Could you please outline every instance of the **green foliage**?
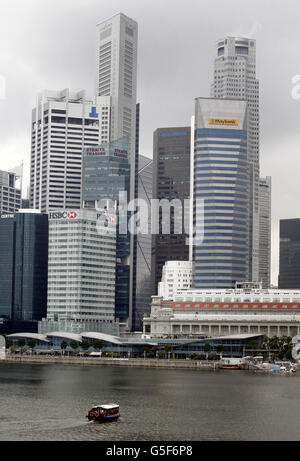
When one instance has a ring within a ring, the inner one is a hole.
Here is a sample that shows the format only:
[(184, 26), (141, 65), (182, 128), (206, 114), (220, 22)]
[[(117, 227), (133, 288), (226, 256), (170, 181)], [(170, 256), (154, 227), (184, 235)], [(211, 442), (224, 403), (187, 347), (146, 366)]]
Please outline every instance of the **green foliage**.
[(93, 342), (93, 347), (96, 351), (100, 351), (104, 346), (104, 341), (96, 339)]
[(211, 350), (211, 345), (209, 343), (205, 343), (204, 348), (204, 352), (209, 353)]
[(73, 340), (70, 342), (70, 346), (75, 352), (76, 348), (77, 350), (79, 346), (77, 341)]
[(37, 343), (35, 339), (30, 339), (27, 341), (27, 345), (32, 349), (34, 349)]
[(292, 342), (292, 338), (287, 336), (277, 337), (279, 336), (274, 336), (270, 338), (265, 337), (263, 343), (263, 348), (268, 351), (272, 353), (276, 357), (279, 359), (286, 359), (291, 360), (292, 358), (292, 350), (293, 346)]
[(25, 346), (26, 343), (24, 338), (19, 338), (17, 343), (18, 347), (22, 347), (21, 348)]
[(81, 344), (81, 348), (85, 351), (89, 349), (90, 348), (90, 344), (89, 344), (88, 340), (83, 340)]
[(7, 337), (5, 338), (6, 344), (6, 348), (9, 348), (13, 346), (13, 342), (11, 338), (7, 338)]
[(60, 346), (62, 350), (65, 350), (67, 347), (67, 342), (66, 341), (62, 341)]

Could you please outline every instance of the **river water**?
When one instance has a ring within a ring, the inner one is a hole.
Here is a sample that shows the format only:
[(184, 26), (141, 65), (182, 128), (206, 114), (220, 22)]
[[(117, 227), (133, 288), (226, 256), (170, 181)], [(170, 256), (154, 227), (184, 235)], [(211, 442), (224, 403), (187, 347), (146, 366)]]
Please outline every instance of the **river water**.
[[(212, 371), (134, 368), (101, 366), (15, 364), (1, 363), (0, 368), (0, 441), (7, 441), (159, 441), (187, 441), (266, 440), (300, 440), (300, 374), (289, 376), (272, 376), (265, 374), (243, 371)], [(85, 417), (92, 404), (112, 402), (120, 404), (120, 419), (108, 424), (89, 423)]]

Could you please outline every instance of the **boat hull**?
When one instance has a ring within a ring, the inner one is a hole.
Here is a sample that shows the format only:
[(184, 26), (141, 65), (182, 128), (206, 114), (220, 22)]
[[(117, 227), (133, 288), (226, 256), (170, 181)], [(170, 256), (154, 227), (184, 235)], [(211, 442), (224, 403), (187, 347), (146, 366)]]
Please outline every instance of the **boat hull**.
[(220, 368), (218, 369), (223, 369), (236, 370), (240, 370), (243, 368), (237, 365), (222, 365), (218, 367)]
[(93, 416), (87, 415), (87, 419), (88, 417), (89, 421), (92, 421), (102, 423), (111, 422), (116, 420), (119, 418), (120, 414), (115, 414), (117, 415), (112, 415), (104, 417), (101, 415), (97, 417), (98, 416)]

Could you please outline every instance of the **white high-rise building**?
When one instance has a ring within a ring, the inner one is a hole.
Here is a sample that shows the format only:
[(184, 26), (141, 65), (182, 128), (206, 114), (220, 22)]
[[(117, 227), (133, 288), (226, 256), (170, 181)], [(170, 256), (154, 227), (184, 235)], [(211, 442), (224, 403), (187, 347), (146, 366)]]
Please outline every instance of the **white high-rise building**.
[(91, 210), (85, 209), (77, 210), (72, 209), (68, 210), (58, 210), (49, 213), (49, 245), (47, 321), (53, 321), (58, 322), (65, 321), (83, 323), (99, 323), (99, 330), (101, 330), (101, 324), (114, 323), (115, 315), (116, 228), (116, 218), (114, 214), (103, 210)]
[(271, 257), (271, 177), (267, 176), (266, 178), (260, 178), (259, 191), (259, 213), (260, 223), (259, 227), (260, 237), (260, 244), (259, 251), (260, 249), (259, 268), (259, 278), (262, 283), (263, 288), (270, 288), (270, 279)]
[(109, 128), (110, 98), (105, 97), (101, 98), (87, 99), (84, 91), (73, 93), (66, 89), (62, 91), (45, 91), (38, 95), (36, 107), (32, 111), (31, 165), (30, 174), (30, 207), (46, 212), (56, 209), (67, 208), (79, 209), (81, 205), (81, 182), (82, 152), (84, 147), (95, 146), (108, 141), (110, 135)]
[(253, 281), (259, 281), (259, 82), (256, 77), (256, 44), (255, 40), (241, 37), (229, 37), (229, 36), (217, 42), (217, 55), (214, 65), (214, 74), (213, 83), (211, 87), (211, 96), (217, 98), (243, 99), (247, 101), (248, 111), (248, 125), (247, 129), (248, 137), (247, 141), (248, 147), (248, 157), (250, 172), (250, 197), (249, 220), (249, 279)]
[(163, 267), (162, 272), (162, 279), (158, 286), (158, 296), (163, 298), (165, 300), (173, 300), (174, 296), (178, 290), (188, 290), (192, 288), (193, 282), (194, 263), (191, 261), (167, 261)]

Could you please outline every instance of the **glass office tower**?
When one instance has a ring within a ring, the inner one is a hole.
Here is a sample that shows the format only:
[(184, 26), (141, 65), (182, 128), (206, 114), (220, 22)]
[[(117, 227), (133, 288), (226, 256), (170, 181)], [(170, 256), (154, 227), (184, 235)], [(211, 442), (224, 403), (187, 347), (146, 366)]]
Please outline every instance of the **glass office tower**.
[(294, 219), (286, 219), (280, 220), (280, 259), (279, 268), (278, 289), (300, 289), (300, 218)]
[[(194, 281), (195, 288), (209, 288), (213, 289), (224, 288), (234, 288), (237, 281), (248, 281), (248, 249), (249, 241), (248, 237), (249, 187), (249, 171), (247, 155), (247, 102), (240, 100), (219, 99), (207, 98), (197, 98), (195, 102), (194, 188), (194, 200), (202, 201), (202, 207), (196, 207), (194, 218), (196, 222), (196, 231), (201, 228), (198, 239), (197, 232), (194, 247), (195, 272)], [(201, 219), (196, 215), (201, 211)]]
[[(170, 128), (159, 128), (154, 133), (153, 160), (153, 199), (161, 200), (165, 199), (171, 202), (174, 199), (178, 199), (181, 203), (183, 211), (184, 209), (184, 200), (190, 198), (190, 127), (174, 127)], [(174, 210), (171, 210), (170, 227), (170, 233), (164, 234), (162, 230), (162, 216), (160, 213), (159, 224), (160, 228), (158, 234), (152, 236), (152, 256), (151, 265), (152, 287), (152, 295), (157, 294), (158, 284), (161, 280), (163, 267), (167, 261), (174, 260), (189, 260), (189, 248), (186, 242), (186, 237), (185, 233), (174, 233)], [(182, 218), (182, 227), (184, 230), (184, 218)]]
[(12, 321), (28, 321), (39, 320), (46, 315), (47, 305), (47, 279), (48, 257), (48, 216), (32, 210), (23, 210), (22, 212), (9, 214), (0, 214), (0, 317)]
[[(117, 211), (117, 218), (118, 222), (117, 229), (116, 258), (116, 274), (115, 317), (122, 321), (127, 320), (129, 315), (129, 288), (130, 268), (129, 264), (130, 248), (130, 235), (128, 231), (129, 212), (124, 213), (118, 210), (119, 205), (120, 193), (122, 193), (126, 204), (130, 196), (130, 165), (128, 159), (129, 138), (125, 136), (117, 140), (102, 144), (96, 147), (84, 148), (83, 157), (82, 186), (82, 196), (84, 207), (87, 208), (99, 209), (105, 207), (108, 209)], [(126, 234), (121, 226), (120, 230), (121, 220), (123, 226), (126, 225)]]

